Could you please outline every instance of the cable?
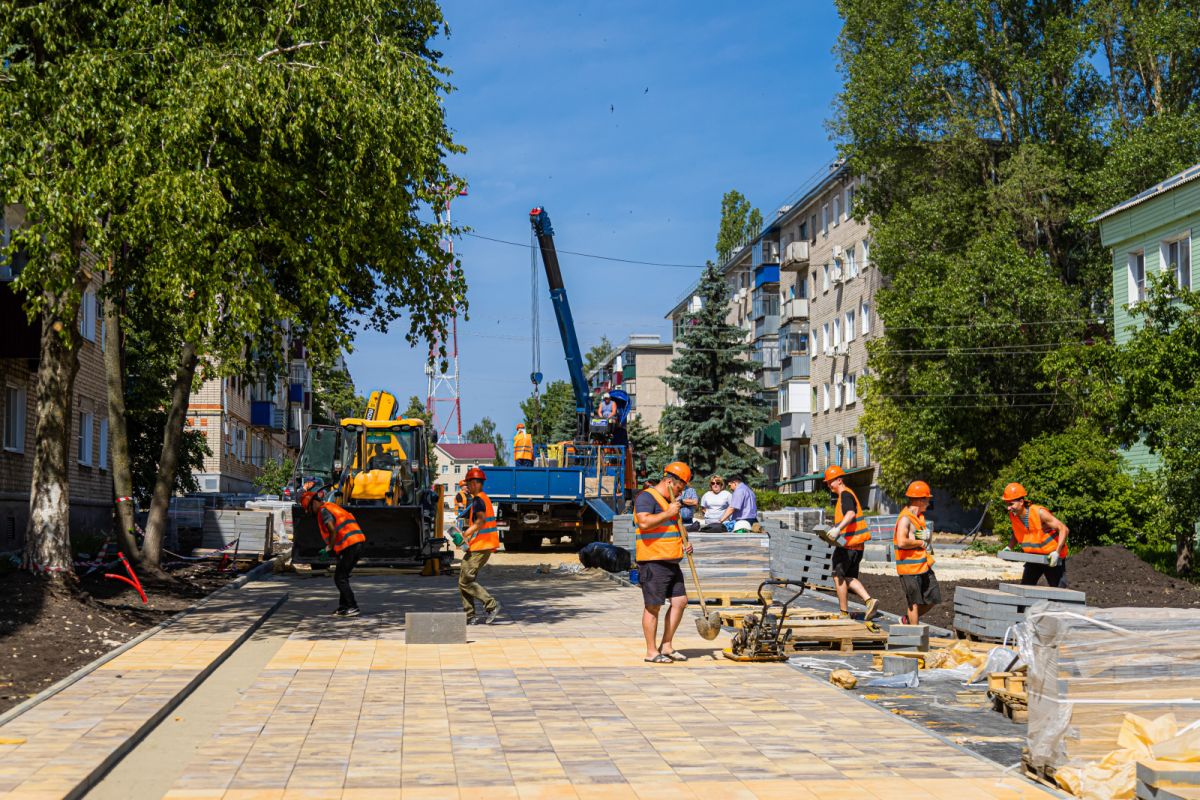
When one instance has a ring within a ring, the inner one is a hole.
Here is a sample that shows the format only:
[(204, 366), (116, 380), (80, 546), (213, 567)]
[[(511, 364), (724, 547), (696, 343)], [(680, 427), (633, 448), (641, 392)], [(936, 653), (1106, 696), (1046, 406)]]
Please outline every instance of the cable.
[[(655, 262), (600, 255), (567, 250), (557, 249), (558, 254), (567, 254), (587, 258), (637, 265), (654, 266), (672, 268), (705, 269), (708, 265)], [(512, 246), (533, 249), (534, 246), (469, 232), (464, 232), (466, 236)]]
[(881, 322), (885, 332), (908, 330), (934, 330), (983, 327), (1016, 326), (1051, 325), (1057, 325), (1078, 322), (1098, 322), (1109, 321), (1110, 317), (1089, 317), (1087, 318), (1072, 318), (1051, 320), (996, 322), (990, 323), (985, 322), (938, 325), (906, 326), (892, 326)]

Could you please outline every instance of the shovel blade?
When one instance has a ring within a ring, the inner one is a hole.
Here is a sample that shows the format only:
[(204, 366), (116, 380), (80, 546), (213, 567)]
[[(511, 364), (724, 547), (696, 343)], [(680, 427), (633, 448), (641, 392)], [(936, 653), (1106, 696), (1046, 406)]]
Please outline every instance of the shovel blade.
[(711, 640), (716, 638), (720, 633), (722, 628), (720, 616), (717, 612), (712, 612), (706, 615), (702, 615), (696, 618), (696, 625), (699, 635), (706, 640)]

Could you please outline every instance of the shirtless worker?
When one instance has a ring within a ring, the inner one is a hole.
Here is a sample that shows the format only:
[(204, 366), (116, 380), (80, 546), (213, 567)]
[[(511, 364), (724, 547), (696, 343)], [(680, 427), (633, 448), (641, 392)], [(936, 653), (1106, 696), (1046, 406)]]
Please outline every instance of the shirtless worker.
[(871, 620), (876, 612), (878, 601), (871, 596), (859, 579), (859, 574), (865, 544), (871, 537), (857, 496), (844, 482), (845, 472), (839, 465), (832, 465), (825, 470), (823, 476), (827, 488), (837, 496), (834, 512), (835, 525), (828, 533), (829, 540), (836, 543), (832, 561), (832, 569), (840, 614), (848, 616), (848, 595), (851, 590), (867, 604), (864, 620)]
[(1048, 586), (1067, 589), (1066, 570), (1068, 527), (1043, 506), (1032, 504), (1029, 500), (1025, 489), (1020, 483), (1010, 483), (1004, 489), (1002, 498), (1009, 515), (1013, 531), (1008, 548), (1026, 553), (1047, 556), (1047, 564), (1025, 563), (1021, 583), (1025, 585), (1036, 585), (1040, 578), (1045, 576)]

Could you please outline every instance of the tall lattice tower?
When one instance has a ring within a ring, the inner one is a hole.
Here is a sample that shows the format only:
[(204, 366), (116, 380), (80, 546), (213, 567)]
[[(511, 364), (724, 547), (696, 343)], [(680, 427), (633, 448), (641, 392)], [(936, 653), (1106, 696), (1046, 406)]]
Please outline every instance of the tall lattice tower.
[[(431, 347), (429, 359), (425, 368), (428, 381), (426, 408), (432, 419), (432, 428), (438, 432), (440, 441), (451, 443), (463, 442), (462, 432), (457, 334), (457, 315), (451, 321), (449, 340), (446, 344), (449, 370), (443, 373), (434, 367), (438, 353), (436, 344)], [(456, 188), (447, 192), (444, 206), (439, 216), (449, 232), (451, 217), (451, 200), (456, 196), (465, 196), (467, 192)], [(441, 245), (453, 256), (453, 241), (448, 232)]]

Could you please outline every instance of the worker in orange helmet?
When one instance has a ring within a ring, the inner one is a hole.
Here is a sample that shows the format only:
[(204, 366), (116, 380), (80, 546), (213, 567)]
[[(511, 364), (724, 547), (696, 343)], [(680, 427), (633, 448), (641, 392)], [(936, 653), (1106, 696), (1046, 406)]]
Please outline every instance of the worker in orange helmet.
[[(658, 482), (639, 493), (634, 503), (634, 520), (637, 527), (635, 552), (644, 604), (642, 626), (646, 644), (646, 662), (660, 664), (688, 660), (685, 655), (675, 650), (672, 640), (687, 606), (687, 595), (680, 563), (685, 553), (692, 553), (691, 544), (686, 544), (680, 519), (681, 503), (679, 498), (692, 480), (692, 471), (687, 464), (677, 461), (666, 465)], [(661, 642), (657, 641), (658, 615), (663, 605), (668, 603)]]
[(1068, 527), (1043, 506), (1030, 503), (1024, 486), (1016, 482), (1007, 484), (1002, 494), (1002, 499), (1009, 514), (1012, 530), (1008, 549), (1047, 557), (1047, 564), (1025, 563), (1021, 583), (1025, 585), (1036, 585), (1043, 575), (1050, 587), (1067, 588), (1066, 570)]
[(304, 512), (316, 515), (318, 528), (326, 546), (323, 552), (332, 550), (337, 559), (335, 568), (334, 581), (339, 593), (339, 604), (334, 616), (353, 617), (361, 613), (349, 582), (350, 575), (360, 558), (367, 539), (352, 513), (335, 503), (324, 501), (324, 491), (313, 491), (314, 484), (309, 482), (300, 497), (300, 505)]
[(460, 567), (458, 587), (467, 624), (476, 624), (479, 620), (475, 605), (476, 601), (482, 604), (486, 616), (483, 623), (494, 624), (501, 612), (500, 604), (477, 580), (479, 571), (487, 564), (491, 556), (499, 547), (500, 542), (494, 507), (490, 498), (483, 490), (486, 474), (478, 466), (467, 471), (465, 479), (467, 489), (472, 496), (464, 516), (467, 526), (455, 543), (460, 545), (464, 551)]
[(471, 494), (467, 488), (466, 479), (460, 481), (454, 499), (454, 508), (456, 521), (460, 520), (464, 517), (471, 500)]
[(518, 466), (532, 466), (534, 459), (534, 452), (531, 434), (527, 433), (523, 423), (518, 423), (516, 427), (516, 432), (514, 436), (513, 445), (514, 463)]
[(910, 483), (906, 491), (906, 506), (901, 510), (894, 529), (893, 539), (896, 569), (901, 581), (906, 600), (906, 616), (901, 618), (901, 623), (914, 625), (918, 624), (920, 616), (925, 614), (942, 600), (940, 588), (932, 567), (934, 562), (931, 545), (931, 537), (924, 514), (930, 503), (932, 496), (930, 488), (926, 482), (918, 480)]
[(878, 602), (869, 593), (859, 579), (860, 567), (863, 558), (865, 542), (871, 538), (861, 505), (856, 495), (844, 482), (845, 471), (838, 465), (832, 465), (825, 470), (823, 476), (826, 486), (837, 498), (834, 510), (834, 527), (828, 531), (827, 540), (835, 546), (832, 562), (833, 577), (840, 611), (843, 616), (848, 616), (848, 597), (851, 590), (866, 603), (865, 621), (872, 619), (876, 613)]

